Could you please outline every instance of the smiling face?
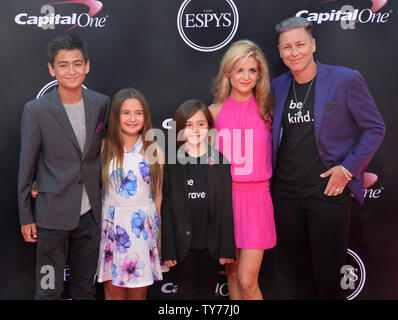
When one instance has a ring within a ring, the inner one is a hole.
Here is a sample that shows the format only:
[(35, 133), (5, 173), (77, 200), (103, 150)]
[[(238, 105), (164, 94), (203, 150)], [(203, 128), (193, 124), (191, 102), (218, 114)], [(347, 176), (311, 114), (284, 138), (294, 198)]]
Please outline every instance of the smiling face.
[(279, 44), (278, 46), (280, 55), (283, 61), (287, 67), (291, 70), (293, 74), (300, 74), (310, 73), (313, 68), (315, 63), (313, 58), (313, 54), (316, 50), (316, 46), (315, 39), (311, 37), (307, 31), (303, 28), (295, 28), (290, 30), (282, 32), (279, 37)]
[(239, 100), (245, 99), (249, 96), (253, 94), (253, 90), (255, 87), (259, 78), (259, 69), (257, 60), (251, 56), (245, 60), (245, 62), (243, 58), (238, 59), (234, 65), (231, 72), (230, 78), (231, 90), (230, 95), (232, 99)]
[(203, 143), (204, 143), (207, 137), (208, 133), (209, 127), (207, 119), (205, 115), (202, 111), (197, 111), (194, 115), (189, 118), (186, 122), (184, 133), (185, 140), (189, 148), (190, 147), (199, 147)]
[(84, 59), (83, 53), (78, 49), (69, 50), (63, 49), (58, 51), (57, 55), (55, 57), (53, 65), (49, 62), (48, 66), (51, 76), (56, 77), (58, 84), (59, 88), (66, 90), (80, 89), (82, 85), (86, 75), (90, 69), (90, 63)]
[(136, 98), (132, 98), (124, 101), (121, 107), (120, 112), (120, 127), (123, 135), (130, 137), (138, 136), (144, 125), (144, 109), (139, 100), (135, 99)]

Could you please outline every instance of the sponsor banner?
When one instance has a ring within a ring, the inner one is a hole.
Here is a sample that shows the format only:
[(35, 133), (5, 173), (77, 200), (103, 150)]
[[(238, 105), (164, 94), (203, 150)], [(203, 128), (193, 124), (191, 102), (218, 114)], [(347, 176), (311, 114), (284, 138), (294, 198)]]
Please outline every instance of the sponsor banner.
[[(15, 15), (14, 22), (20, 26), (29, 27), (35, 27), (43, 29), (55, 29), (59, 26), (66, 27), (65, 33), (78, 27), (83, 28), (104, 28), (109, 17), (108, 15), (99, 17), (98, 14), (103, 10), (103, 5), (101, 1), (91, 0), (71, 0), (69, 1), (61, 1), (46, 3), (41, 6), (37, 10), (41, 15), (31, 12), (21, 12)], [(69, 11), (73, 8), (73, 13), (63, 13), (66, 7)], [(85, 11), (81, 9), (85, 7)]]
[[(388, 1), (386, 0), (358, 1), (350, 1), (339, 8), (332, 9), (328, 11), (321, 11), (322, 4), (335, 2), (335, 0), (322, 1), (319, 7), (319, 11), (311, 11), (307, 9), (299, 10), (296, 14), (297, 17), (303, 17), (312, 22), (317, 24), (321, 24), (327, 22), (340, 22), (342, 27), (346, 26), (346, 28), (354, 28), (354, 24), (361, 23), (361, 24), (372, 23), (384, 23), (388, 22), (392, 14), (392, 10), (386, 11), (384, 7), (387, 5)], [(364, 4), (371, 2), (372, 6), (368, 8), (361, 9), (354, 6), (359, 4), (359, 2), (366, 3)]]
[[(396, 271), (398, 208), (394, 193), (397, 173), (394, 160), (397, 137), (395, 126), (398, 110), (393, 103), (397, 100), (395, 54), (398, 44), (394, 36), (397, 22), (394, 15), (396, 2), (389, 0), (319, 0), (303, 1), (210, 0), (148, 1), (76, 0), (7, 0), (2, 2), (2, 17), (1, 21), (3, 46), (1, 53), (3, 76), (3, 103), (0, 127), (4, 138), (1, 149), (4, 176), (2, 184), (4, 220), (2, 233), (8, 241), (3, 251), (4, 262), (0, 278), (0, 299), (33, 299), (35, 291), (35, 246), (24, 243), (18, 226), (17, 179), (21, 117), (25, 103), (54, 89), (58, 82), (49, 77), (47, 68), (46, 45), (53, 37), (65, 33), (76, 33), (89, 44), (92, 69), (84, 82), (89, 88), (111, 96), (121, 88), (132, 86), (143, 91), (150, 104), (153, 127), (164, 133), (155, 137), (165, 140), (165, 157), (170, 144), (167, 139), (172, 128), (172, 116), (182, 101), (196, 97), (209, 105), (212, 100), (210, 88), (217, 73), (222, 55), (234, 41), (246, 38), (258, 43), (267, 56), (272, 80), (286, 71), (276, 48), (277, 38), (274, 28), (276, 23), (289, 16), (301, 16), (314, 23), (314, 34), (317, 40), (316, 58), (323, 63), (341, 65), (358, 70), (364, 77), (386, 123), (387, 133), (385, 140), (364, 174), (364, 188), (365, 204), (361, 206), (352, 198), (350, 234), (349, 244), (360, 259), (349, 253), (346, 267), (340, 275), (348, 299), (398, 299), (398, 275)], [(289, 299), (290, 295), (272, 249), (265, 253), (260, 276), (260, 286), (264, 299)], [(179, 299), (183, 294), (176, 269), (163, 274), (165, 280), (156, 282), (148, 288), (148, 299)], [(216, 299), (228, 299), (228, 288), (225, 277), (213, 277), (209, 274), (209, 295)], [(306, 112), (298, 113), (298, 105), (290, 103), (290, 122), (299, 125), (312, 121), (313, 117)], [(51, 269), (43, 269), (43, 284), (52, 287)], [(65, 298), (69, 298), (69, 268), (65, 267)], [(241, 147), (242, 159), (248, 163), (250, 153)], [(356, 27), (356, 32), (340, 32), (343, 25), (349, 28)], [(103, 295), (103, 285), (97, 283), (98, 295)]]

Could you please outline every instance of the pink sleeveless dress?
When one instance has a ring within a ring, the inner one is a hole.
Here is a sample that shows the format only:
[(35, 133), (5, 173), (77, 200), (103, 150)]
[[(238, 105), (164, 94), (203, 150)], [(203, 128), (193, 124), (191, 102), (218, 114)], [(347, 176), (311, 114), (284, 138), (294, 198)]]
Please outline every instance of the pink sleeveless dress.
[(246, 101), (240, 102), (228, 97), (221, 109), (215, 121), (215, 128), (218, 132), (216, 147), (231, 163), (233, 210), (234, 217), (235, 239), (236, 247), (246, 249), (270, 249), (276, 245), (276, 236), (273, 205), (270, 194), (270, 179), (272, 175), (271, 150), (271, 127), (267, 127), (259, 114), (259, 108), (254, 96)]

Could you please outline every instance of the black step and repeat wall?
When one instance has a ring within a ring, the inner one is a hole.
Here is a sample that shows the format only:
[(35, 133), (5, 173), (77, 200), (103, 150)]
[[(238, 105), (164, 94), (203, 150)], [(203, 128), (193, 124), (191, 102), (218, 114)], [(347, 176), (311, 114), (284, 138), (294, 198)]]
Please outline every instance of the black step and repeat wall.
[[(396, 1), (378, 0), (295, 0), (166, 0), (76, 0), (72, 1), (50, 0), (3, 0), (0, 5), (0, 82), (1, 94), (0, 117), (0, 162), (1, 166), (0, 191), (1, 199), (0, 246), (0, 299), (32, 299), (34, 292), (35, 245), (23, 243), (17, 216), (17, 175), (20, 140), (20, 120), (24, 103), (45, 93), (55, 86), (47, 70), (46, 45), (50, 39), (65, 32), (76, 33), (88, 42), (91, 58), (91, 70), (85, 81), (86, 87), (112, 96), (118, 89), (125, 87), (137, 87), (144, 93), (149, 101), (154, 126), (167, 132), (170, 118), (180, 103), (191, 98), (198, 98), (209, 104), (213, 101), (210, 92), (211, 84), (217, 73), (221, 57), (231, 42), (246, 38), (258, 43), (268, 58), (272, 79), (286, 70), (277, 51), (277, 40), (274, 30), (275, 23), (288, 16), (300, 15), (314, 22), (314, 33), (317, 43), (316, 59), (324, 63), (342, 65), (359, 70), (364, 76), (386, 123), (387, 133), (384, 142), (367, 169), (365, 180), (365, 205), (359, 206), (353, 198), (351, 231), (348, 254), (348, 264), (341, 272), (342, 286), (346, 289), (347, 299), (398, 299), (398, 217), (397, 184), (398, 172), (396, 147), (398, 140), (398, 72), (397, 53), (398, 47)], [(284, 273), (277, 263), (275, 249), (265, 253), (260, 276), (261, 288), (266, 299), (289, 299)], [(179, 294), (175, 274), (171, 271), (164, 274), (164, 280), (149, 288), (149, 299), (175, 299)], [(228, 299), (225, 272), (221, 269), (218, 275), (209, 275), (209, 281), (214, 281), (214, 299)], [(98, 285), (98, 298), (103, 297), (102, 286)], [(65, 268), (66, 286), (69, 271)]]

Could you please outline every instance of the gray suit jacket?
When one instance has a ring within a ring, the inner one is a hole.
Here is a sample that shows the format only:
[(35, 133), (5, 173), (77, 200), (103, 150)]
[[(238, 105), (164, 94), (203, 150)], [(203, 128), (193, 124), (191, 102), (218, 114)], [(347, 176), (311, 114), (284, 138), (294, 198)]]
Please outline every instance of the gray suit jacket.
[[(23, 112), (21, 123), (21, 146), (18, 179), (18, 191), (19, 217), (21, 226), (35, 222), (37, 226), (48, 229), (67, 230), (73, 230), (78, 226), (80, 215), (83, 182), (86, 189), (96, 222), (101, 223), (101, 163), (100, 159), (101, 141), (104, 136), (109, 107), (109, 97), (90, 90), (83, 90), (86, 122), (86, 145), (82, 153), (70, 122), (60, 99), (57, 88), (40, 98), (26, 103)], [(38, 198), (33, 202), (30, 193), (33, 181), (37, 181)]]

